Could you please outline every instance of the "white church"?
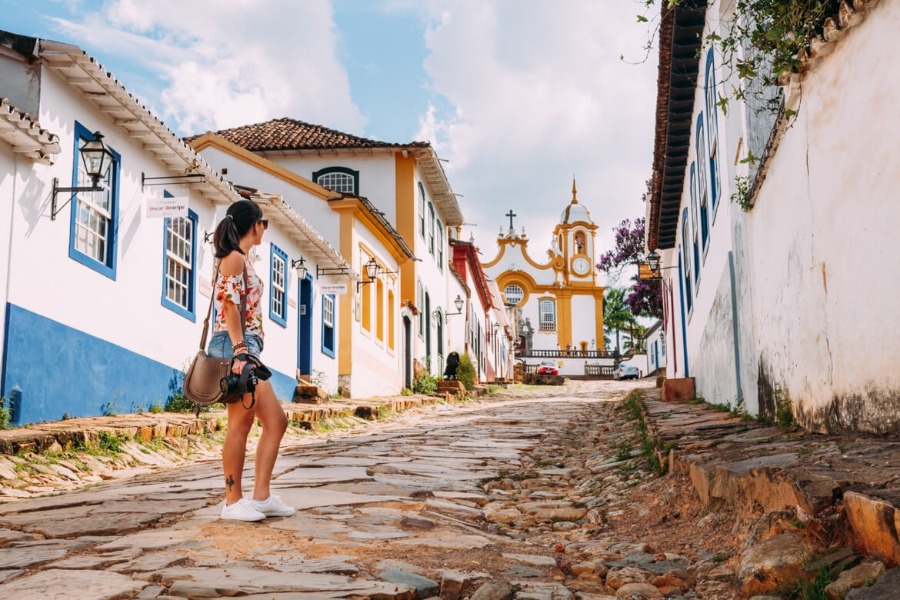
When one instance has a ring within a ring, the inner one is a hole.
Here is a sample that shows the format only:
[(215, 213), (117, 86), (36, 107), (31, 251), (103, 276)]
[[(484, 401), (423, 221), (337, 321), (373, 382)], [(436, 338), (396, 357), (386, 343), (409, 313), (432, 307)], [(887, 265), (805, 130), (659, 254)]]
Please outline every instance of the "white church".
[[(516, 353), (517, 357), (539, 357), (555, 358), (574, 357), (587, 359), (603, 357), (603, 305), (605, 288), (599, 283), (596, 268), (596, 227), (586, 206), (579, 202), (574, 180), (571, 200), (565, 207), (555, 228), (551, 247), (532, 257), (529, 252), (529, 240), (525, 233), (516, 231), (513, 220), (516, 215), (511, 209), (506, 215), (510, 220), (509, 229), (498, 235), (496, 257), (482, 265), (485, 271), (497, 283), (507, 305), (515, 305), (519, 323), (519, 336)], [(578, 371), (582, 370), (581, 364), (568, 366)]]

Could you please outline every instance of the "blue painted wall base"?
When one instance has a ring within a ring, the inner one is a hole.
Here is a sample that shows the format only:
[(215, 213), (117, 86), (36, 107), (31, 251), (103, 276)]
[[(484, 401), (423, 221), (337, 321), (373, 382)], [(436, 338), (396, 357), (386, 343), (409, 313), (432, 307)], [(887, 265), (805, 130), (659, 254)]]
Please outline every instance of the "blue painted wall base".
[[(21, 390), (18, 405), (14, 407), (15, 425), (58, 420), (67, 414), (73, 417), (96, 416), (112, 412), (126, 413), (142, 411), (157, 403), (164, 404), (175, 392), (181, 393), (182, 371), (32, 312), (13, 304), (8, 304), (5, 313), (5, 340), (0, 395), (8, 397), (13, 389)], [(295, 379), (274, 371), (271, 381), (278, 397), (288, 401), (292, 398), (296, 384)]]

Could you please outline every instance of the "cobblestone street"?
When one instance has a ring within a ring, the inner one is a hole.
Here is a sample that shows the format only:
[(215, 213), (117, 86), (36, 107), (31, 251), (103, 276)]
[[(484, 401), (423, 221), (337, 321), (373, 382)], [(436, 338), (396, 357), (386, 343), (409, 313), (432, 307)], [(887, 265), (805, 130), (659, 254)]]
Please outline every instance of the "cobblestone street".
[[(605, 536), (607, 503), (641, 481), (640, 470), (613, 469), (621, 458), (622, 437), (634, 432), (614, 416), (614, 406), (635, 383), (576, 383), (550, 391), (560, 395), (539, 397), (532, 391), (460, 406), (438, 405), (416, 410), (362, 430), (321, 432), (312, 443), (285, 451), (276, 468), (276, 492), (299, 511), (295, 517), (250, 524), (220, 521), (221, 481), (218, 461), (211, 460), (58, 495), (0, 504), (0, 589), (4, 598), (218, 597), (303, 598), (352, 597), (409, 598), (441, 594), (446, 598), (468, 596), (488, 583), (522, 597), (563, 598), (609, 591), (600, 584), (610, 567), (598, 558), (625, 560), (619, 569), (627, 580), (634, 561), (653, 560), (652, 574), (685, 579), (700, 556), (658, 555), (666, 548), (650, 548), (644, 539)], [(647, 587), (650, 577), (631, 575), (629, 584)]]
[[(397, 598), (549, 599), (660, 598), (773, 598), (752, 590), (793, 589), (811, 568), (841, 573), (841, 590), (880, 582), (854, 598), (890, 598), (900, 571), (859, 555), (819, 526), (822, 515), (762, 508), (728, 496), (710, 505), (682, 466), (660, 478), (647, 445), (646, 428), (622, 402), (634, 389), (650, 400), (651, 428), (669, 427), (665, 445), (684, 455), (716, 447), (697, 435), (706, 429), (723, 448), (740, 439), (759, 439), (731, 461), (772, 451), (773, 430), (701, 406), (660, 404), (649, 382), (569, 382), (563, 387), (515, 388), (470, 403), (421, 405), (378, 421), (356, 420), (354, 428), (324, 421), (311, 432), (292, 431), (276, 467), (275, 492), (299, 512), (292, 518), (271, 518), (257, 524), (218, 520), (222, 497), (217, 434), (143, 443), (133, 440), (123, 444), (118, 454), (39, 464), (46, 455), (21, 454), (3, 459), (35, 465), (21, 472), (20, 493), (44, 489), (46, 495), (0, 503), (0, 595), (4, 598)], [(63, 462), (82, 479), (50, 490)], [(782, 476), (752, 469), (747, 475), (777, 484)], [(95, 484), (94, 462), (108, 481)], [(245, 476), (245, 493), (253, 470), (250, 463)], [(790, 444), (810, 444), (792, 434)], [(171, 448), (191, 449), (179, 455)]]

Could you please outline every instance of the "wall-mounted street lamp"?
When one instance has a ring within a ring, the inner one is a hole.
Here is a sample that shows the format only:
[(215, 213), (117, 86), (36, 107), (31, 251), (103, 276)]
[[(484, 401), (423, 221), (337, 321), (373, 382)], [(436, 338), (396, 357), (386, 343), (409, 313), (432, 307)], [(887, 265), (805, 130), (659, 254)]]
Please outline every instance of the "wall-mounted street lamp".
[(361, 286), (369, 284), (376, 279), (380, 268), (377, 262), (374, 258), (372, 258), (364, 264), (364, 271), (366, 275), (366, 280), (362, 281), (357, 281), (357, 292), (360, 290)]
[[(458, 294), (454, 301), (454, 305), (458, 311), (455, 313), (445, 313), (445, 322), (449, 322), (449, 317), (457, 315), (462, 314), (462, 308), (464, 304), (464, 301), (459, 294)], [(436, 310), (432, 312), (432, 316), (436, 321), (440, 315), (440, 311)]]
[(647, 263), (651, 273), (656, 274), (658, 273), (661, 259), (659, 253), (654, 249), (648, 254), (647, 259)]
[[(92, 181), (92, 186), (68, 187), (58, 187), (58, 178), (53, 178), (53, 185), (51, 205), (51, 220), (55, 220), (56, 215), (70, 202), (75, 193), (103, 191), (104, 187), (100, 183), (100, 179), (105, 175), (113, 161), (113, 155), (102, 141), (103, 136), (99, 131), (94, 133), (92, 140), (86, 141), (79, 150), (85, 170)], [(57, 208), (57, 195), (61, 192), (70, 193), (70, 198)]]
[(677, 268), (677, 266), (663, 267), (661, 265), (661, 257), (655, 248), (646, 256), (646, 264), (650, 272), (650, 279), (661, 279), (661, 271), (671, 269)]
[(291, 267), (296, 270), (298, 278), (302, 280), (307, 276), (308, 270), (305, 266), (305, 260), (302, 256), (298, 259), (291, 260)]

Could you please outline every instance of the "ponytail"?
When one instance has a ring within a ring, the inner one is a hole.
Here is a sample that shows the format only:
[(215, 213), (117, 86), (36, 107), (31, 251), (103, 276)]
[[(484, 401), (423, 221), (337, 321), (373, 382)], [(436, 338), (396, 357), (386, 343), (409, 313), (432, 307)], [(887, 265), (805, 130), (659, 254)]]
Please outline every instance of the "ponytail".
[(249, 200), (241, 200), (230, 205), (225, 216), (217, 226), (214, 235), (215, 257), (221, 259), (228, 255), (235, 250), (243, 254), (243, 250), (240, 247), (240, 241), (263, 216), (262, 210), (256, 204)]

